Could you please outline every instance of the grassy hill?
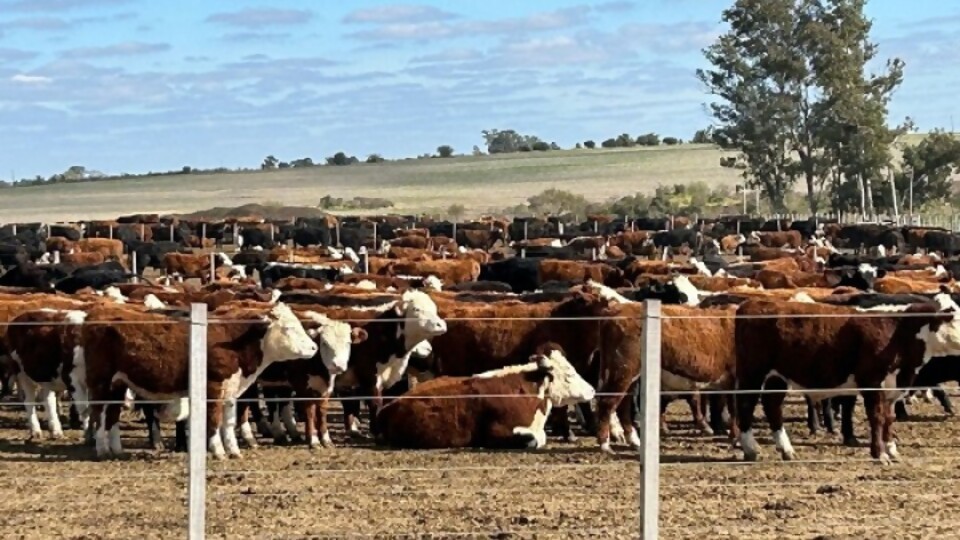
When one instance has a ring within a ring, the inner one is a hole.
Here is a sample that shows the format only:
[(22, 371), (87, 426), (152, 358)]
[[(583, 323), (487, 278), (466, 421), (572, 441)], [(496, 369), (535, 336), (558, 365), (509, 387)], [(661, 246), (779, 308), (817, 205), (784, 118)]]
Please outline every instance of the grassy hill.
[(186, 213), (214, 207), (225, 207), (267, 202), (314, 207), (325, 194), (348, 199), (356, 196), (385, 198), (395, 203), (394, 212), (441, 212), (454, 203), (464, 204), (470, 216), (522, 203), (530, 196), (551, 188), (566, 190), (599, 201), (639, 192), (651, 193), (658, 185), (703, 181), (713, 186), (734, 185), (739, 181), (738, 172), (718, 166), (723, 152), (709, 145), (684, 145), (675, 147), (580, 150), (486, 156), (466, 156), (443, 159), (414, 159), (374, 164), (228, 173), (177, 175), (15, 188), (0, 191), (0, 221), (63, 220), (86, 218), (111, 218), (121, 214), (137, 212)]
[[(712, 145), (681, 145), (622, 149), (571, 150), (484, 156), (461, 156), (444, 159), (412, 159), (380, 163), (261, 171), (154, 176), (71, 184), (48, 185), (0, 190), (0, 222), (112, 218), (125, 213), (144, 212), (185, 214), (205, 209), (263, 203), (314, 207), (325, 194), (346, 199), (357, 197), (378, 197), (394, 202), (392, 211), (406, 213), (440, 213), (456, 202), (467, 207), (467, 218), (521, 204), (529, 197), (551, 188), (569, 191), (598, 202), (636, 193), (652, 193), (657, 186), (703, 181), (712, 188), (733, 186), (741, 180), (738, 172), (718, 166), (724, 153)], [(901, 142), (916, 144), (925, 134), (909, 134)]]

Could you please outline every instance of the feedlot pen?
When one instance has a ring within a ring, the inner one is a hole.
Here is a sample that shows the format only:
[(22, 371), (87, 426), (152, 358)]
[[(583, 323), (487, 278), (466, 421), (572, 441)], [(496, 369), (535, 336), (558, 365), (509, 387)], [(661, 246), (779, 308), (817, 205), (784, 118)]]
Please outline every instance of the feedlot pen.
[[(208, 538), (549, 538), (618, 539), (639, 537), (639, 467), (636, 453), (620, 447), (616, 458), (600, 454), (593, 438), (583, 437), (574, 445), (552, 439), (546, 449), (534, 452), (443, 451), (398, 451), (378, 449), (345, 439), (338, 405), (332, 406), (335, 449), (311, 450), (299, 445), (276, 447), (262, 438), (260, 449), (244, 449), (243, 459), (209, 463), (206, 530)], [(669, 432), (662, 434), (661, 538), (957, 538), (960, 491), (957, 451), (960, 423), (943, 417), (939, 406), (923, 403), (912, 407), (913, 420), (896, 424), (904, 462), (886, 468), (870, 461), (867, 448), (844, 448), (835, 435), (806, 436), (804, 404), (793, 397), (787, 409), (788, 428), (801, 461), (783, 463), (775, 453), (764, 419), (758, 418), (757, 434), (764, 451), (760, 463), (746, 464), (722, 437), (701, 436), (693, 431), (685, 403), (671, 404)], [(124, 413), (123, 435), (128, 456), (121, 460), (96, 462), (93, 448), (80, 445), (81, 432), (68, 429), (64, 440), (27, 441), (22, 406), (6, 400), (0, 408), (0, 534), (5, 538), (184, 538), (186, 534), (186, 455), (150, 450), (139, 414)], [(868, 429), (858, 409), (857, 433), (864, 442)], [(168, 445), (172, 447), (172, 425), (165, 425)]]

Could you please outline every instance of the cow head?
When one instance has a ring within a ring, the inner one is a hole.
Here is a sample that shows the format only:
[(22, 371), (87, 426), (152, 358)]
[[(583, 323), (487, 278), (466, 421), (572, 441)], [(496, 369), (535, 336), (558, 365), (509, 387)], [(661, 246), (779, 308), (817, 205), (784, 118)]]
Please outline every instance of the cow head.
[(546, 390), (546, 397), (555, 406), (567, 406), (592, 400), (595, 394), (594, 388), (580, 376), (559, 347), (554, 345), (549, 345), (544, 348), (544, 353), (532, 355), (530, 361), (536, 362), (539, 370), (546, 372), (549, 381)]
[(311, 358), (319, 351), (316, 344), (292, 311), (286, 304), (281, 303), (274, 306), (265, 318), (268, 323), (266, 332), (261, 342), (264, 363), (279, 361)]
[(446, 333), (447, 329), (446, 322), (439, 316), (437, 307), (433, 300), (424, 292), (413, 290), (409, 290), (404, 292), (396, 306), (396, 314), (404, 319), (403, 331), (405, 339), (405, 350), (411, 350), (421, 342)]
[(343, 374), (347, 369), (352, 345), (360, 343), (367, 339), (367, 332), (361, 328), (352, 328), (345, 322), (332, 320), (325, 315), (310, 311), (303, 314), (307, 319), (318, 324), (318, 327), (306, 331), (313, 337), (318, 346), (321, 360), (331, 375)]

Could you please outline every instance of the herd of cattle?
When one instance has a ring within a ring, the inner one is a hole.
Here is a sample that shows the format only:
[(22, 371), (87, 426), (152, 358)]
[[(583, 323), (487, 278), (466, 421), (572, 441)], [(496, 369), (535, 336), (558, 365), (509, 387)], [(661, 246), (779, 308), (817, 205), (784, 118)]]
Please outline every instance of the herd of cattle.
[[(547, 431), (572, 441), (574, 419), (609, 453), (613, 442), (638, 446), (636, 387), (641, 370), (644, 299), (662, 301), (662, 407), (678, 396), (688, 401), (695, 425), (704, 433), (727, 432), (749, 461), (759, 457), (751, 423), (759, 400), (782, 458), (796, 457), (781, 414), (787, 390), (805, 395), (809, 430), (833, 430), (838, 415), (844, 444), (858, 445), (852, 418), (860, 394), (871, 430), (871, 456), (886, 463), (899, 458), (891, 424), (917, 395), (908, 388), (925, 387), (952, 414), (950, 402), (940, 384), (960, 379), (960, 259), (960, 236), (944, 229), (731, 217), (714, 220), (590, 218), (582, 224), (566, 218), (439, 222), (407, 217), (297, 219), (292, 222), (193, 222), (140, 214), (110, 222), (9, 224), (0, 228), (0, 355), (5, 393), (20, 393), (31, 437), (43, 436), (37, 405), (44, 407), (50, 437), (61, 437), (60, 399), (68, 396), (70, 421), (103, 458), (121, 453), (120, 411), (133, 407), (142, 409), (152, 445), (162, 446), (160, 422), (176, 422), (176, 449), (185, 449), (191, 303), (208, 305), (208, 444), (215, 457), (240, 455), (238, 436), (255, 447), (259, 436), (331, 447), (327, 416), (330, 398), (343, 398), (345, 428), (350, 437), (374, 437), (380, 445), (407, 448), (539, 448), (547, 443)], [(359, 420), (363, 403), (369, 412), (368, 436)]]

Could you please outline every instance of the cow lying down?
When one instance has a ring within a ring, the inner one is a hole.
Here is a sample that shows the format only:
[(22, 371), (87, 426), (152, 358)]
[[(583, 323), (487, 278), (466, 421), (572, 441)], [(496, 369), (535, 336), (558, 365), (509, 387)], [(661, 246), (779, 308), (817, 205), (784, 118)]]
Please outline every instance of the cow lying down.
[(527, 363), (485, 372), (471, 377), (441, 377), (422, 383), (382, 409), (377, 418), (380, 429), (380, 443), (393, 447), (426, 449), (471, 447), (505, 449), (542, 448), (546, 443), (545, 425), (553, 406), (567, 406), (592, 400), (595, 393), (594, 388), (578, 374), (557, 344), (545, 344)]

